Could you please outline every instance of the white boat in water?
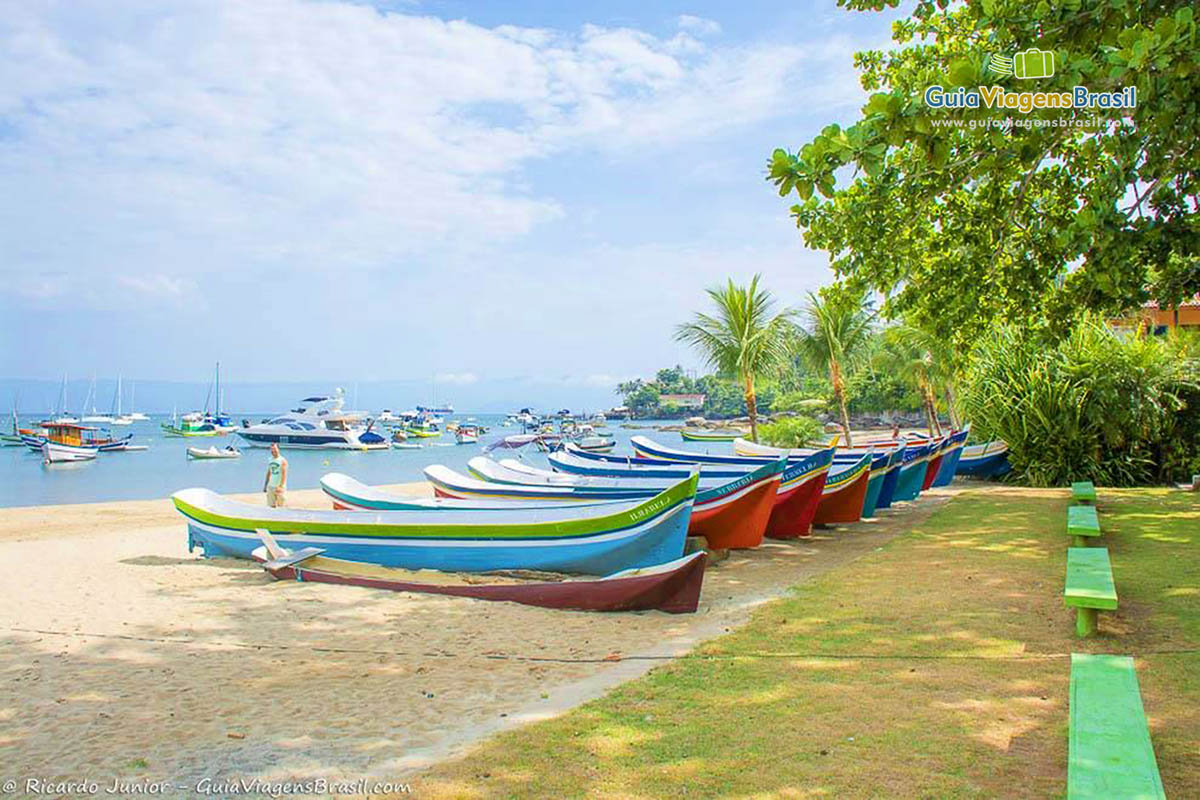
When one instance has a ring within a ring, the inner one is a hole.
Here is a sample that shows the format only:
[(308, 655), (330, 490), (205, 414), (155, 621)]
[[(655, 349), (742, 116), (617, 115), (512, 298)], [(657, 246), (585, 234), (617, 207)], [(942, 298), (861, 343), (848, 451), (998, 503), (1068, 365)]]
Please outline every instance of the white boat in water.
[(126, 415), (122, 413), (122, 381), (121, 376), (118, 376), (117, 386), (114, 399), (114, 407), (112, 419), (110, 420), (111, 424), (118, 425), (131, 425), (135, 419), (130, 415)]
[(234, 459), (238, 458), (242, 455), (241, 451), (230, 445), (220, 450), (213, 445), (206, 449), (194, 447), (187, 447), (187, 454), (188, 458), (197, 460), (214, 459)]
[(110, 423), (114, 421), (111, 415), (99, 413), (95, 407), (96, 395), (96, 377), (94, 374), (84, 404), (85, 410), (90, 404), (91, 412), (82, 417), (80, 421), (86, 423)]
[[(135, 410), (128, 413), (128, 418), (133, 421), (148, 421), (149, 419), (148, 415)], [(136, 385), (131, 383), (131, 399), (130, 406), (136, 409)]]
[(287, 413), (256, 425), (250, 425), (236, 431), (237, 435), (253, 447), (267, 447), (277, 443), (281, 448), (373, 450), (390, 448), (389, 441), (365, 424), (361, 415), (343, 412), (345, 390), (339, 389), (331, 396), (312, 396), (303, 399), (298, 407)]
[(61, 463), (92, 460), (96, 458), (98, 453), (98, 447), (77, 446), (44, 441), (41, 445), (45, 463)]

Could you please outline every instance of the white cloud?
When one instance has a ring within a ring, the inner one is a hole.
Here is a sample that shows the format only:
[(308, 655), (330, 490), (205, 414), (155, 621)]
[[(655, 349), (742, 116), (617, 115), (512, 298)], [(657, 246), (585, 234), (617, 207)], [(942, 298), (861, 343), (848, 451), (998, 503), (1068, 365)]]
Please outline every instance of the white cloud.
[(152, 275), (121, 275), (116, 277), (116, 281), (123, 286), (145, 295), (155, 296), (180, 297), (195, 288), (195, 282), (186, 278), (180, 278), (159, 274)]
[(722, 29), (719, 23), (713, 20), (694, 15), (684, 14), (677, 17), (677, 22), (680, 29), (692, 32), (702, 36), (714, 35), (720, 33)]
[(462, 373), (440, 373), (435, 376), (435, 382), (440, 383), (461, 386), (465, 386), (473, 384), (478, 381), (478, 376), (470, 372)]
[[(105, 2), (85, 0), (65, 6), (23, 3), (9, 8), (0, 39), (0, 167), (6, 177), (0, 245), (10, 265), (25, 270), (120, 274), (133, 262), (181, 274), (242, 270), (259, 265), (328, 270), (396, 264), (435, 253), (492, 249), (566, 213), (558, 198), (531, 194), (522, 173), (532, 162), (576, 149), (596, 148), (615, 154), (718, 134), (788, 113), (801, 89), (814, 109), (846, 99), (812, 79), (834, 59), (848, 64), (845, 49), (759, 44), (713, 48), (684, 33), (666, 39), (628, 28), (583, 27), (578, 33), (503, 25), (495, 28), (331, 2), (207, 0)], [(714, 22), (686, 15), (679, 26), (700, 36), (720, 30)], [(172, 284), (160, 280), (139, 290), (170, 293)]]

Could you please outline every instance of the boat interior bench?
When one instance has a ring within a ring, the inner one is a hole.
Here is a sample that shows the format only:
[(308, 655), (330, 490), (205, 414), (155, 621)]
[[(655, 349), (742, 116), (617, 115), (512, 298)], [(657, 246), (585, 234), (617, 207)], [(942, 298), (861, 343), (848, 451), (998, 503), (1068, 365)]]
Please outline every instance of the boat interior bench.
[[(1071, 659), (1069, 714), (1068, 800), (1088, 800), (1106, 798), (1166, 798), (1155, 759), (1141, 698), (1133, 659), (1125, 656), (1072, 654)], [(1088, 552), (1101, 552), (1094, 548)]]
[(1067, 565), (1064, 595), (1065, 605), (1076, 609), (1076, 632), (1078, 636), (1085, 637), (1095, 633), (1097, 626), (1097, 616), (1099, 610), (1117, 610), (1118, 601), (1107, 547), (1070, 547), (1067, 551)]
[(1085, 547), (1087, 538), (1100, 536), (1101, 532), (1098, 515), (1095, 506), (1085, 505), (1076, 505), (1068, 508), (1067, 527), (1067, 533), (1072, 537), (1071, 546), (1076, 547)]
[(1095, 485), (1090, 481), (1082, 481), (1080, 482), (1072, 482), (1071, 487), (1073, 500), (1078, 503), (1095, 503), (1097, 499)]

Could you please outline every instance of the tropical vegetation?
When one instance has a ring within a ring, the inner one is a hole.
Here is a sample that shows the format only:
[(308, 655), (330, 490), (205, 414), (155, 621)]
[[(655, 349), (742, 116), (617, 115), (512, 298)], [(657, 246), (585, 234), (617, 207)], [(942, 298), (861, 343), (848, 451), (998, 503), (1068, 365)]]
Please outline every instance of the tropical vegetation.
[(795, 328), (794, 349), (813, 370), (827, 370), (833, 397), (839, 411), (846, 444), (851, 446), (852, 438), (846, 394), (845, 372), (858, 363), (866, 352), (871, 338), (873, 317), (863, 295), (844, 292), (839, 284), (823, 288), (819, 293), (809, 293), (805, 314), (808, 325)]
[(1118, 334), (1100, 318), (1085, 316), (1060, 340), (1048, 341), (1043, 333), (1016, 325), (1003, 325), (990, 332), (976, 348), (963, 383), (962, 409), (977, 436), (1007, 441), (1015, 479), (1034, 486), (1058, 486), (1085, 478), (1107, 486), (1126, 486), (1182, 480), (1200, 471), (1200, 368), (1193, 342), (1183, 337), (1168, 338)]
[(722, 376), (736, 379), (743, 391), (750, 428), (751, 439), (757, 441), (757, 425), (758, 415), (755, 383), (758, 378), (776, 367), (783, 361), (786, 334), (789, 327), (790, 310), (775, 312), (775, 300), (769, 291), (759, 288), (760, 275), (755, 275), (747, 286), (738, 286), (730, 278), (725, 285), (708, 289), (707, 293), (715, 308), (715, 315), (697, 312), (692, 322), (679, 325), (676, 330), (676, 339), (692, 346)]
[[(1165, 308), (1200, 292), (1200, 181), (1200, 51), (1195, 4), (1190, 0), (1168, 0), (1151, 4), (1114, 0), (1046, 2), (920, 0), (892, 26), (896, 48), (856, 54), (862, 85), (871, 94), (858, 119), (845, 127), (833, 123), (797, 149), (777, 148), (768, 161), (769, 178), (783, 196), (796, 195), (792, 212), (808, 246), (827, 251), (840, 280), (881, 293), (887, 315), (909, 321), (964, 350), (998, 323), (1047, 325), (1061, 338), (1084, 309), (1112, 315), (1155, 299)], [(1070, 94), (1077, 85), (1095, 93), (1136, 89), (1134, 108), (1043, 108), (1024, 113), (1006, 108), (937, 108), (925, 100), (929, 86), (952, 92), (994, 88)], [(1003, 72), (1003, 60), (1030, 47), (1053, 53), (1053, 74), (1031, 82)], [(897, 0), (838, 0), (851, 12), (898, 6)]]

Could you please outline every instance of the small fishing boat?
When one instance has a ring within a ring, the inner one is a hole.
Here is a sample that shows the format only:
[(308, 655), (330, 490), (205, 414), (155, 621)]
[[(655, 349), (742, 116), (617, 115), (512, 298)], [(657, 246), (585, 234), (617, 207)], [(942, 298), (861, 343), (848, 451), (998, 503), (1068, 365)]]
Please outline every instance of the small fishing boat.
[(231, 445), (227, 445), (224, 449), (219, 449), (215, 446), (211, 446), (206, 449), (195, 447), (188, 447), (186, 452), (189, 459), (201, 460), (212, 459), (235, 459), (241, 457), (241, 451)]
[(680, 435), (684, 441), (702, 442), (731, 442), (743, 435), (743, 432), (739, 430), (721, 430), (691, 429), (685, 428), (680, 431)]
[[(783, 473), (765, 533), (769, 538), (786, 539), (807, 535), (832, 463), (833, 449), (829, 448), (802, 459), (791, 458)], [(581, 450), (575, 445), (568, 445), (565, 452), (548, 455), (551, 466), (558, 471), (573, 474), (615, 477), (656, 477), (664, 479), (679, 478), (699, 464), (702, 479), (737, 478), (758, 467), (762, 462), (743, 464), (725, 464), (698, 462), (669, 462), (657, 459), (609, 456), (601, 458)]]
[(506, 601), (547, 608), (598, 611), (660, 610), (671, 613), (693, 613), (697, 609), (707, 555), (702, 550), (656, 566), (625, 570), (602, 577), (581, 577), (550, 573), (454, 573), (429, 570), (408, 570), (328, 557), (321, 548), (311, 547), (295, 552), (280, 546), (268, 532), (258, 531), (263, 544), (251, 554), (274, 579), (327, 583), (399, 591), (459, 596), (492, 601)]
[(964, 447), (956, 466), (956, 475), (984, 478), (998, 477), (1010, 471), (1008, 444), (1000, 439), (988, 442)]
[(475, 444), (479, 442), (480, 431), (477, 425), (460, 424), (455, 431), (455, 437), (458, 444)]
[(214, 424), (205, 420), (204, 415), (199, 412), (193, 412), (179, 417), (173, 415), (171, 423), (160, 423), (160, 427), (166, 436), (185, 437), (189, 438), (196, 437), (211, 437), (223, 434)]
[(436, 438), (442, 436), (442, 431), (431, 423), (427, 423), (422, 427), (412, 426), (405, 429), (406, 436), (420, 438)]
[(891, 498), (891, 502), (915, 500), (921, 492), (929, 465), (942, 444), (940, 440), (907, 447), (894, 491)]
[(256, 530), (265, 528), (287, 549), (322, 548), (328, 557), (413, 569), (433, 569), (460, 572), (530, 569), (598, 575), (657, 565), (682, 557), (698, 479), (694, 475), (649, 498), (618, 504), (538, 509), (516, 507), (484, 513), (473, 511), (319, 511), (268, 507), (236, 501), (199, 488), (182, 490), (171, 496), (176, 508), (187, 520), (189, 549), (201, 546), (206, 556), (227, 555), (248, 558), (261, 543)]
[[(661, 491), (667, 483), (653, 478), (597, 478), (560, 474), (532, 468), (509, 458), (499, 463), (487, 458), (477, 457), (468, 461), (468, 468), (476, 478), (462, 476), (439, 464), (426, 468), (425, 474), (439, 496), (468, 498), (537, 500), (573, 498), (579, 500), (618, 499), (649, 496)], [(705, 537), (710, 547), (716, 549), (752, 548), (761, 544), (787, 460), (782, 458), (762, 465), (734, 479), (703, 480), (699, 486), (692, 517), (691, 535)]]
[(970, 431), (969, 423), (962, 429), (951, 434), (943, 451), (943, 457), (938, 471), (931, 483), (931, 487), (936, 488), (943, 487), (950, 484), (957, 471), (957, 466)]
[(369, 486), (341, 473), (328, 473), (320, 479), (321, 488), (330, 499), (335, 510), (399, 511), (404, 510), (469, 510), (484, 511), (497, 510), (510, 511), (516, 508), (532, 508), (577, 507), (584, 505), (620, 504), (629, 501), (600, 499), (592, 501), (581, 501), (568, 497), (526, 501), (507, 499), (466, 499), (443, 497), (408, 496)]
[(30, 429), (22, 429), (19, 425), (19, 420), (15, 406), (12, 411), (12, 416), (11, 433), (0, 433), (0, 446), (8, 447), (15, 446), (22, 446), (24, 443), (23, 436), (28, 435), (32, 436), (35, 433)]
[(584, 436), (572, 445), (583, 451), (587, 452), (606, 453), (611, 452), (614, 448), (616, 443), (614, 439), (608, 439), (598, 436)]
[(98, 448), (94, 447), (72, 445), (49, 441), (43, 441), (41, 448), (45, 464), (74, 462), (92, 460), (97, 458)]
[(36, 452), (43, 452), (43, 446), (46, 442), (72, 447), (93, 448), (100, 452), (108, 452), (124, 450), (131, 444), (132, 433), (118, 439), (113, 437), (106, 431), (102, 431), (98, 434), (99, 429), (89, 426), (83, 426), (73, 423), (45, 423), (41, 433), (22, 434), (22, 441), (30, 449)]

